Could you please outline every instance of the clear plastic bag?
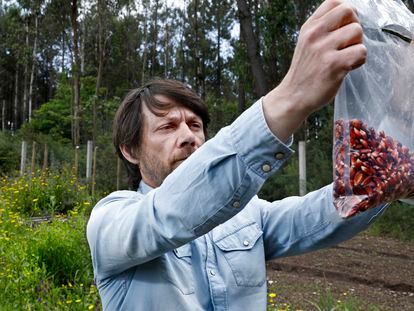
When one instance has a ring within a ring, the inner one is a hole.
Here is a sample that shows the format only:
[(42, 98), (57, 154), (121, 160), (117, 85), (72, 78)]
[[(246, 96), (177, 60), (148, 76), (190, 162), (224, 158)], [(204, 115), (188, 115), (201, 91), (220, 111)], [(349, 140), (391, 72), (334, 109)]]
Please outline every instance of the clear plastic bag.
[(334, 186), (334, 204), (341, 216), (346, 218), (382, 203), (414, 197), (414, 35), (414, 15), (398, 0), (348, 0), (356, 8), (364, 31), (364, 43), (368, 50), (367, 62), (363, 66), (347, 75), (335, 99), (335, 117), (333, 154)]

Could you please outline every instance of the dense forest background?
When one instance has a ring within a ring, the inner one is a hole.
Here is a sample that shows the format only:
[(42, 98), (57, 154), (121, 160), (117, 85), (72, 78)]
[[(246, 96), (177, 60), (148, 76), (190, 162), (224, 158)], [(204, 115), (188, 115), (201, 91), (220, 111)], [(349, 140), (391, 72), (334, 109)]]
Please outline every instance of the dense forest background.
[[(99, 190), (107, 192), (126, 185), (116, 183), (117, 160), (111, 142), (111, 124), (115, 110), (127, 92), (153, 77), (166, 77), (180, 80), (191, 86), (208, 104), (212, 117), (210, 136), (233, 120), (257, 99), (279, 83), (288, 70), (300, 27), (321, 1), (317, 0), (298, 0), (294, 1), (270, 0), (185, 0), (181, 1), (155, 0), (130, 1), (126, 0), (70, 0), (2, 0), (0, 4), (0, 169), (3, 175), (15, 173), (19, 169), (21, 141), (25, 139), (37, 167), (59, 168), (73, 165), (75, 154), (78, 147), (80, 177), (84, 176), (86, 142), (90, 139), (97, 148), (96, 185)], [(294, 150), (298, 140), (307, 141), (307, 186), (308, 192), (332, 181), (332, 126), (333, 104), (324, 109), (312, 115), (295, 135)], [(262, 191), (262, 195), (269, 200), (299, 193), (297, 154), (282, 171), (272, 179)], [(414, 0), (405, 0), (406, 5), (413, 11)], [(34, 141), (38, 147), (31, 152)]]

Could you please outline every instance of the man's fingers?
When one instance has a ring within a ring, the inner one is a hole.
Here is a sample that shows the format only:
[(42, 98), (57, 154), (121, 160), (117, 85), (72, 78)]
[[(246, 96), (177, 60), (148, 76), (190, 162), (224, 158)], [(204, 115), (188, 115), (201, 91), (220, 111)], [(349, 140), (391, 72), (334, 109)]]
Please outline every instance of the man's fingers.
[(342, 64), (341, 69), (347, 72), (351, 70), (355, 69), (361, 66), (365, 63), (367, 55), (367, 48), (362, 44), (356, 44), (343, 49), (336, 52), (337, 54), (338, 59), (340, 59)]
[(309, 19), (317, 19), (323, 16), (337, 6), (341, 5), (343, 2), (339, 0), (325, 0), (312, 15)]
[(356, 44), (359, 44), (363, 42), (363, 31), (361, 26), (359, 23), (353, 22), (342, 27), (329, 34), (326, 39), (334, 48), (340, 50)]
[(334, 31), (339, 28), (346, 25), (351, 24), (349, 23), (359, 22), (358, 17), (354, 8), (348, 4), (343, 3), (337, 6), (328, 12), (323, 16), (323, 23), (326, 31)]

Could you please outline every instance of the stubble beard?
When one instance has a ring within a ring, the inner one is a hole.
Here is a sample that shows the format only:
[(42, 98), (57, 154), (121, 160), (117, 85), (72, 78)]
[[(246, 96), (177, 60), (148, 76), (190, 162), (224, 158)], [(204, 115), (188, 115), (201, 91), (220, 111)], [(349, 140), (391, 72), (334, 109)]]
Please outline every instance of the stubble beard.
[(141, 175), (153, 183), (155, 187), (159, 187), (167, 176), (172, 172), (173, 168), (171, 167), (167, 167), (159, 158), (155, 156), (151, 156), (147, 154), (142, 154), (139, 168), (141, 172)]
[[(171, 165), (169, 165), (160, 160), (159, 156), (148, 154), (143, 152), (140, 156), (140, 163), (139, 167), (141, 174), (141, 176), (145, 177), (147, 183), (153, 183), (149, 186), (159, 187), (162, 184), (166, 177), (184, 161), (184, 159), (177, 160)], [(186, 158), (196, 150), (191, 148), (183, 155), (183, 158)]]

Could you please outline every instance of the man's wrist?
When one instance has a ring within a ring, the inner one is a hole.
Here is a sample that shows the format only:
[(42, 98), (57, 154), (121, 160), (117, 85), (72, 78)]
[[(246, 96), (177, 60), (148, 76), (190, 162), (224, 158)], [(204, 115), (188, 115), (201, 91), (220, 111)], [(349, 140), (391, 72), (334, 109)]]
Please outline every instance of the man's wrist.
[(311, 113), (304, 109), (299, 96), (293, 92), (289, 91), (287, 87), (283, 86), (285, 85), (281, 84), (266, 95), (263, 99), (263, 108), (265, 119), (272, 133), (282, 141), (286, 142), (307, 117)]

